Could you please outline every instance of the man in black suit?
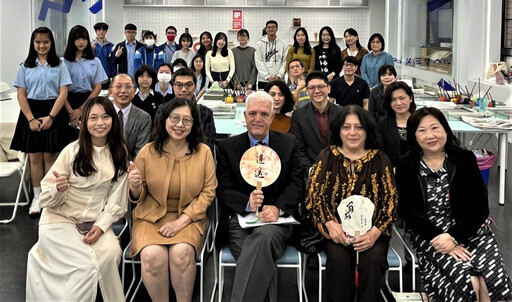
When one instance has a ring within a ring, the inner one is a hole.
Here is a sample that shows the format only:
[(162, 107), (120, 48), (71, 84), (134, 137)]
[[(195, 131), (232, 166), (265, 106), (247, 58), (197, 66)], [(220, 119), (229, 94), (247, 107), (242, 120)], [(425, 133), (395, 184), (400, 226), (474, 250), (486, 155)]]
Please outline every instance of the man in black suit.
[[(341, 110), (340, 106), (329, 102), (328, 96), (330, 91), (329, 81), (326, 75), (320, 71), (314, 71), (306, 76), (306, 88), (312, 102), (294, 111), (291, 121), (290, 133), (294, 134), (298, 140), (300, 148), (304, 151), (308, 159), (308, 165), (311, 166), (316, 160), (316, 158), (322, 149), (328, 146), (331, 134), (329, 128), (330, 123)], [(333, 135), (340, 135), (338, 133)]]
[(116, 45), (112, 52), (110, 56), (111, 59), (117, 67), (117, 73), (115, 74), (125, 73), (129, 75), (133, 78), (136, 70), (134, 70), (134, 63), (135, 53), (138, 49), (144, 45), (140, 42), (136, 40), (137, 31), (137, 27), (133, 24), (130, 23), (125, 26), (124, 30), (126, 40), (121, 42)]
[[(264, 301), (267, 297), (268, 301), (277, 301), (277, 268), (275, 261), (283, 255), (292, 232), (292, 225), (270, 224), (257, 227), (244, 229), (240, 227), (237, 214), (244, 216), (259, 209), (262, 222), (276, 222), (280, 216), (293, 214), (304, 195), (304, 158), (298, 147), (297, 140), (293, 135), (271, 131), (269, 130), (274, 116), (272, 98), (265, 92), (259, 91), (248, 95), (244, 114), (248, 132), (221, 141), (217, 155), (217, 176), (219, 184), (217, 194), (221, 206), (220, 229), (218, 245), (224, 245), (227, 240), (232, 253), (237, 261), (231, 301)], [(240, 172), (240, 161), (245, 151), (256, 144), (269, 145), (278, 155), (281, 162), (281, 171), (277, 180), (271, 185), (259, 190), (245, 182)]]

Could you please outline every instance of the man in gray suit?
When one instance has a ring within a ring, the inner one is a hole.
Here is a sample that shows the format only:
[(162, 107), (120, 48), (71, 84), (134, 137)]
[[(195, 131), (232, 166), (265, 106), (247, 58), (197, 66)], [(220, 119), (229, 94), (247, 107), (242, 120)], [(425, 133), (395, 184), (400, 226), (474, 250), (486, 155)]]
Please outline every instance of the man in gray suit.
[(133, 78), (126, 74), (118, 74), (113, 80), (109, 89), (109, 94), (113, 99), (113, 103), (120, 120), (127, 146), (130, 160), (134, 160), (139, 150), (150, 140), (151, 126), (151, 118), (149, 114), (133, 105), (131, 102), (135, 94), (135, 87)]
[[(306, 90), (311, 99), (310, 103), (294, 111), (291, 121), (290, 133), (294, 134), (297, 138), (301, 148), (307, 156), (310, 167), (315, 161), (317, 156), (323, 148), (328, 147), (331, 134), (329, 127), (330, 123), (341, 110), (340, 106), (329, 102), (328, 97), (330, 90), (329, 82), (327, 77), (323, 72), (315, 71), (307, 75), (306, 80)], [(339, 135), (338, 132), (332, 135)]]

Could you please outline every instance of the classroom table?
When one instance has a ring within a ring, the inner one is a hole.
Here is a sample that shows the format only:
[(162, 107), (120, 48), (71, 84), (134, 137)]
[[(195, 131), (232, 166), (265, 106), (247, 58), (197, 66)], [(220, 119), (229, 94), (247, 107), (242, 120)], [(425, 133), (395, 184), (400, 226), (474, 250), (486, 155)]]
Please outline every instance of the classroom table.
[(245, 106), (238, 106), (236, 109), (236, 113), (234, 118), (229, 119), (223, 118), (216, 118), (214, 114), (214, 120), (216, 131), (218, 135), (225, 135), (230, 136), (239, 134), (243, 133), (247, 131), (245, 124), (244, 115)]
[(498, 201), (500, 205), (504, 205), (505, 201), (505, 191), (506, 187), (505, 183), (506, 175), (505, 173), (507, 168), (507, 158), (508, 136), (509, 130), (497, 129), (486, 129), (476, 128), (462, 121), (458, 120), (448, 120), (450, 127), (454, 133), (458, 134), (460, 139), (462, 143), (465, 143), (465, 135), (469, 133), (470, 134), (497, 134), (499, 143), (498, 146), (498, 162), (500, 167), (499, 174), (499, 196)]

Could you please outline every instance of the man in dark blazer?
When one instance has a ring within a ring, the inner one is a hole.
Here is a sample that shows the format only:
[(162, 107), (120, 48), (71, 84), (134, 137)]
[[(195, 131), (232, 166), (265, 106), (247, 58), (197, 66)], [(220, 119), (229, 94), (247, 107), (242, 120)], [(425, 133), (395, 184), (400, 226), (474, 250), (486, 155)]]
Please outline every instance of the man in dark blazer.
[(189, 68), (181, 68), (173, 73), (171, 82), (173, 89), (173, 93), (169, 99), (171, 100), (158, 106), (155, 116), (154, 123), (156, 125), (160, 116), (163, 112), (165, 107), (171, 103), (174, 98), (184, 98), (191, 101), (195, 105), (199, 112), (201, 126), (206, 140), (206, 144), (213, 150), (216, 137), (216, 131), (213, 113), (211, 109), (201, 104), (197, 104), (196, 98), (194, 94), (197, 83), (197, 79), (194, 72)]
[[(297, 137), (301, 150), (304, 150), (308, 160), (308, 165), (311, 166), (315, 161), (317, 156), (323, 148), (328, 146), (331, 133), (330, 134), (329, 124), (341, 110), (340, 106), (329, 102), (328, 96), (330, 91), (329, 81), (326, 75), (322, 72), (318, 71), (314, 71), (306, 76), (306, 88), (312, 102), (295, 110), (292, 116), (291, 123), (290, 132)], [(339, 135), (338, 132), (332, 135)]]
[(111, 60), (117, 67), (117, 74), (124, 73), (134, 77), (135, 72), (134, 68), (135, 58), (135, 53), (138, 49), (144, 45), (144, 44), (136, 40), (137, 31), (137, 27), (133, 24), (130, 23), (125, 26), (124, 31), (126, 39), (115, 46), (110, 55)]
[[(269, 129), (274, 116), (272, 98), (266, 92), (258, 91), (248, 96), (244, 114), (248, 132), (220, 141), (217, 156), (217, 175), (218, 183), (217, 194), (221, 207), (221, 213), (217, 245), (223, 246), (227, 240), (232, 253), (237, 261), (232, 294), (230, 301), (262, 301), (266, 298), (270, 301), (277, 301), (277, 268), (275, 261), (283, 255), (292, 232), (292, 225), (280, 224), (267, 224), (262, 226), (244, 229), (239, 226), (238, 215), (244, 216), (259, 209), (260, 220), (264, 222), (276, 222), (280, 216), (291, 215), (297, 210), (298, 203), (304, 198), (304, 157), (299, 150), (296, 139), (293, 135), (271, 131)], [(278, 155), (281, 162), (281, 171), (277, 180), (271, 185), (258, 190), (244, 181), (240, 172), (240, 161), (245, 151), (256, 144), (269, 145)]]
[(113, 80), (109, 89), (109, 93), (113, 100), (113, 104), (120, 120), (127, 146), (130, 160), (134, 160), (138, 152), (145, 144), (149, 142), (151, 130), (151, 116), (141, 109), (131, 104), (131, 102), (135, 94), (135, 86), (133, 78), (126, 74), (118, 74)]

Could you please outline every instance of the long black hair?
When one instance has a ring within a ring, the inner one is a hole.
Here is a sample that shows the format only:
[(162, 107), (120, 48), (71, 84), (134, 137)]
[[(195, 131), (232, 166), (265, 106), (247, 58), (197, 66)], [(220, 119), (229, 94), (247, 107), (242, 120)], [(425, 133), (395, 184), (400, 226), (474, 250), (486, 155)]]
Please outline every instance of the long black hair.
[(302, 31), (306, 38), (304, 44), (304, 53), (307, 55), (311, 55), (312, 51), (311, 52), (311, 47), (307, 31), (304, 27), (300, 27), (295, 31), (294, 38), (294, 43), (293, 45), (294, 49), (294, 53), (297, 53), (299, 46), (300, 48), (299, 42), (298, 42), (296, 37), (300, 30), (301, 31)]
[(153, 130), (151, 139), (154, 143), (154, 148), (161, 157), (165, 153), (164, 146), (170, 139), (170, 137), (166, 127), (166, 122), (169, 117), (171, 112), (178, 107), (187, 106), (189, 107), (193, 120), (191, 131), (186, 138), (188, 144), (189, 154), (199, 151), (199, 144), (205, 141), (201, 125), (200, 124), (199, 112), (195, 105), (188, 100), (183, 98), (177, 98), (170, 101), (164, 105), (163, 112), (159, 117)]
[(221, 51), (221, 55), (224, 57), (227, 57), (228, 55), (228, 39), (226, 34), (222, 32), (220, 32), (216, 34), (213, 44), (212, 55), (212, 57), (215, 57), (217, 53), (218, 48), (217, 45), (217, 41), (224, 38), (225, 44)]
[(24, 65), (25, 67), (32, 68), (36, 67), (36, 59), (38, 58), (38, 54), (34, 46), (34, 41), (37, 34), (47, 34), (50, 41), (50, 47), (49, 51), (47, 55), (47, 62), (50, 66), (55, 67), (61, 64), (61, 59), (57, 56), (55, 42), (54, 37), (50, 29), (46, 27), (39, 27), (33, 31), (31, 36), (29, 48), (29, 52), (25, 60)]
[[(358, 39), (356, 41), (356, 46), (358, 50), (361, 50), (361, 46), (359, 39), (360, 41), (358, 33), (355, 29), (351, 28), (347, 28), (344, 33), (344, 38), (346, 33), (347, 33), (353, 36), (358, 37)], [(346, 44), (346, 47), (349, 48), (349, 46), (350, 45)]]
[(83, 51), (82, 58), (90, 60), (94, 59), (95, 55), (92, 49), (90, 39), (89, 33), (85, 27), (80, 25), (76, 25), (70, 29), (67, 41), (67, 45), (63, 56), (66, 60), (74, 62), (76, 59), (76, 54), (77, 48), (75, 45), (75, 41), (80, 38), (87, 40), (87, 45)]
[(325, 27), (322, 27), (319, 33), (319, 44), (314, 48), (319, 48), (317, 49), (321, 51), (325, 43), (322, 41), (321, 37), (323, 33), (323, 31), (327, 31), (331, 39), (328, 46), (328, 50), (329, 56), (333, 57), (337, 54), (341, 54), (341, 48), (337, 45), (336, 40), (336, 38), (333, 31), (331, 27), (327, 26), (323, 26)]
[(85, 177), (89, 176), (96, 172), (99, 167), (95, 167), (93, 161), (93, 148), (90, 131), (88, 131), (87, 124), (91, 109), (95, 104), (102, 106), (106, 113), (111, 117), (112, 121), (111, 128), (107, 135), (107, 143), (110, 150), (115, 172), (111, 182), (116, 182), (118, 177), (127, 172), (128, 160), (128, 153), (125, 140), (121, 130), (119, 119), (112, 103), (108, 97), (96, 97), (90, 99), (85, 103), (83, 112), (81, 117), (82, 125), (79, 134), (79, 149), (73, 163), (73, 174)]
[(461, 149), (459, 139), (455, 136), (450, 127), (449, 124), (444, 115), (439, 109), (432, 107), (424, 107), (419, 109), (412, 113), (407, 122), (407, 142), (409, 145), (411, 153), (418, 158), (422, 153), (422, 148), (418, 143), (416, 137), (416, 132), (421, 121), (425, 116), (431, 115), (438, 120), (441, 125), (444, 129), (447, 135), (447, 139), (443, 150), (447, 153)]
[(281, 113), (285, 113), (289, 112), (293, 110), (294, 102), (290, 89), (285, 83), (286, 82), (279, 80), (274, 81), (270, 82), (265, 86), (264, 91), (268, 93), (273, 86), (277, 86), (283, 95), (285, 99), (284, 103), (281, 109)]
[[(202, 39), (205, 35), (210, 38), (211, 42), (209, 43), (213, 43), (213, 39), (211, 33), (207, 31), (206, 31), (202, 33), (201, 32), (199, 39), (200, 46), (197, 52), (197, 53), (203, 55), (201, 56), (206, 57), (206, 54), (208, 51), (202, 43)], [(210, 47), (212, 47), (212, 44), (210, 44)]]
[(200, 90), (201, 90), (205, 87), (206, 83), (205, 78), (206, 80), (205, 64), (205, 60), (203, 56), (199, 54), (196, 54), (192, 59), (190, 68), (194, 71), (195, 74), (196, 70), (196, 69), (194, 65), (194, 61), (198, 58), (199, 58), (202, 60), (203, 64), (203, 66), (201, 70), (201, 78), (202, 80)]

